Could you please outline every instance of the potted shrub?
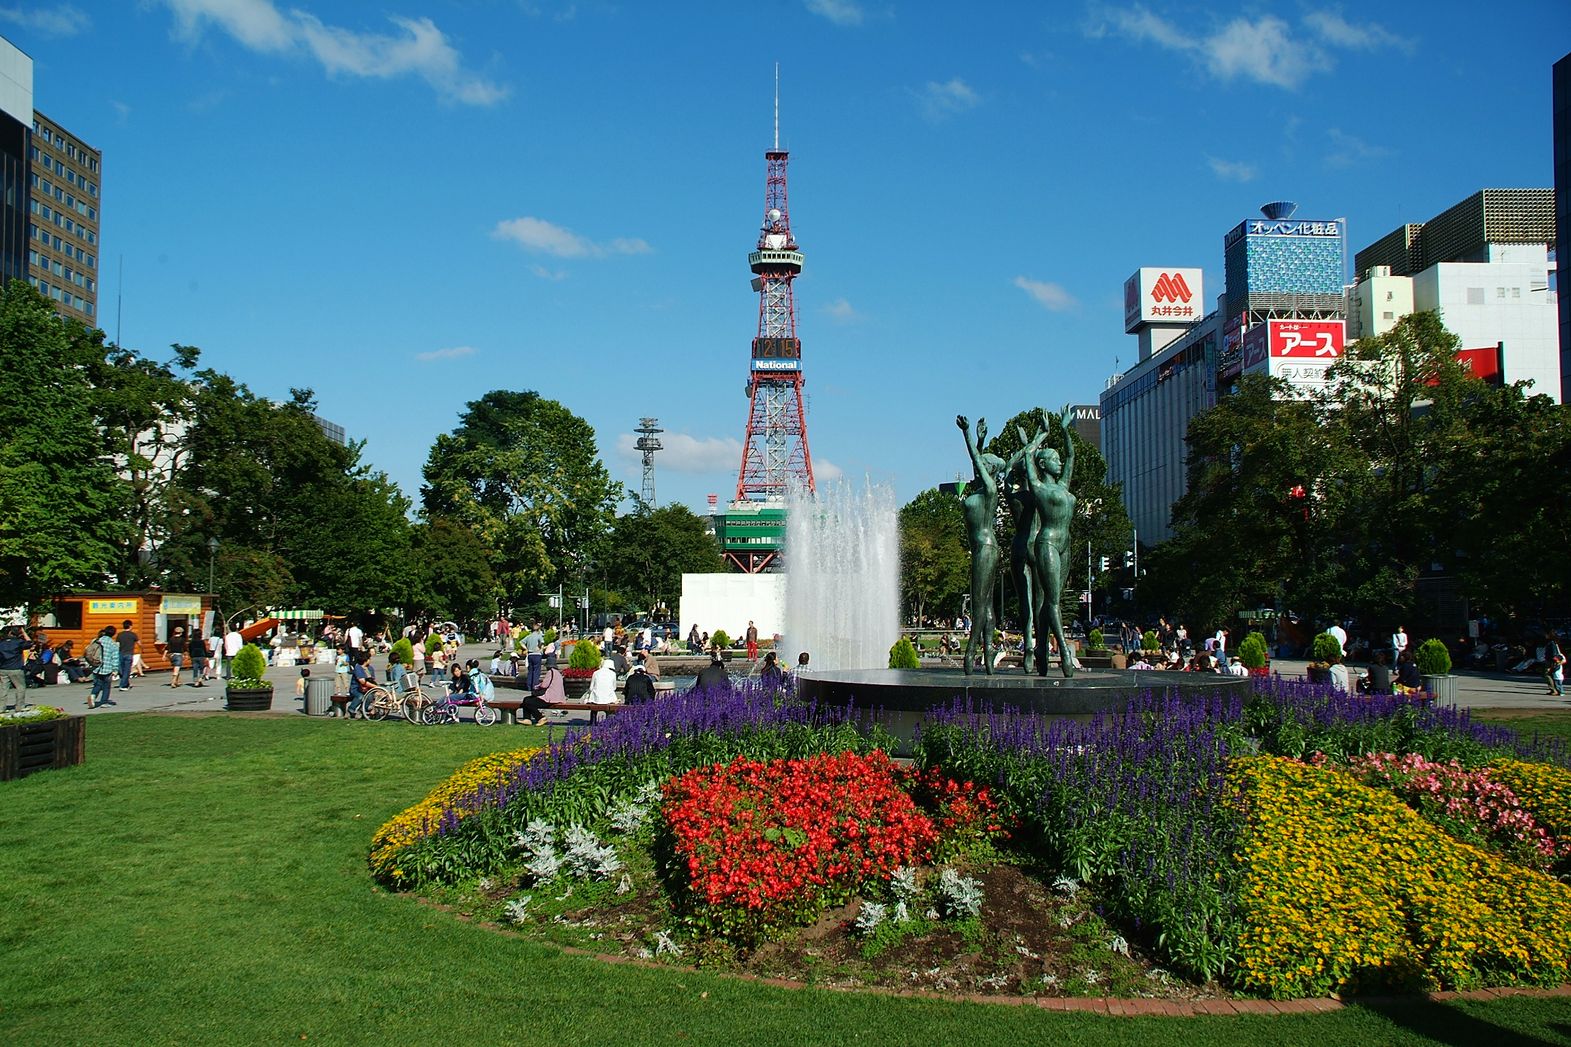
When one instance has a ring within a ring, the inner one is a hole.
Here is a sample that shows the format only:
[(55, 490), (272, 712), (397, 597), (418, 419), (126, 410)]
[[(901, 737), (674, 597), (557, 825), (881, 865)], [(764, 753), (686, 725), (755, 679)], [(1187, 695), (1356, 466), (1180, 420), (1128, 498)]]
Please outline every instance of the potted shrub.
[(920, 668), (920, 657), (910, 638), (906, 636), (901, 636), (890, 649), (888, 664), (889, 669), (915, 670)]
[(1450, 703), (1456, 701), (1456, 677), (1449, 674), (1452, 664), (1449, 652), (1444, 643), (1435, 637), (1424, 641), (1415, 652), (1414, 659), (1422, 676), (1424, 689), (1434, 695), (1437, 700)]
[(266, 659), (261, 649), (254, 644), (246, 644), (234, 657), (226, 692), (226, 708), (231, 711), (266, 711), (271, 709), (273, 697), (273, 685), (265, 679)]
[(1251, 631), (1240, 644), (1237, 652), (1241, 663), (1249, 670), (1252, 675), (1264, 676), (1269, 674), (1268, 661), (1268, 648), (1264, 635), (1257, 631)]
[(1100, 629), (1093, 628), (1088, 635), (1088, 647), (1091, 652), (1095, 653), (1099, 653), (1105, 650), (1105, 639), (1104, 635)]
[(732, 641), (728, 634), (722, 628), (714, 632), (711, 638), (711, 645), (724, 656), (731, 645)]
[(1326, 684), (1330, 682), (1330, 666), (1342, 657), (1342, 647), (1336, 636), (1323, 632), (1314, 637), (1312, 648), (1312, 660), (1307, 669), (1310, 682)]
[(1160, 650), (1160, 642), (1155, 630), (1148, 629), (1143, 632), (1141, 639), (1141, 647), (1144, 652), (1155, 652)]
[(563, 684), (565, 697), (570, 701), (581, 701), (588, 692), (593, 674), (601, 667), (602, 655), (596, 643), (587, 639), (582, 639), (573, 644), (568, 655), (567, 667), (562, 670)]

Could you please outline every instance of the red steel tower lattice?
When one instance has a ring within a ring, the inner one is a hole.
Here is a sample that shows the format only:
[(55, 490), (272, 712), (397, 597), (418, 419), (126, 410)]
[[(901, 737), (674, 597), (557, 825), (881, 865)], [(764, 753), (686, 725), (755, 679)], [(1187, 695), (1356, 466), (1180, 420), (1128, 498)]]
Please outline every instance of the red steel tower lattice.
[(796, 332), (793, 281), (802, 270), (803, 259), (790, 228), (787, 194), (787, 151), (778, 148), (778, 123), (774, 148), (766, 152), (766, 195), (760, 239), (748, 260), (754, 278), (751, 285), (760, 295), (758, 332), (752, 343), (748, 391), (750, 408), (736, 495), (737, 501), (782, 500), (793, 482), (813, 492), (814, 484), (802, 392), (801, 344)]

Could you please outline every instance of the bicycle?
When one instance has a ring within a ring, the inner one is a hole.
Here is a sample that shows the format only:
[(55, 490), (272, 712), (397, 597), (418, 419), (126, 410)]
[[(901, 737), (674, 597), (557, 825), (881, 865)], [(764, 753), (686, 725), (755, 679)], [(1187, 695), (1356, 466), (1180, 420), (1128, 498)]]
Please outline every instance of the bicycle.
[(498, 713), (485, 699), (483, 695), (477, 695), (457, 701), (450, 691), (422, 707), (422, 722), (427, 725), (435, 725), (447, 723), (455, 724), (461, 722), (460, 709), (464, 707), (473, 707), (475, 711), (474, 720), (478, 726), (489, 726), (497, 721)]
[(415, 674), (406, 674), (402, 679), (402, 687), (395, 688), (385, 684), (376, 684), (366, 690), (363, 705), (364, 714), (368, 719), (380, 721), (395, 716), (401, 716), (411, 723), (418, 724), (426, 723), (424, 712), (433, 702)]

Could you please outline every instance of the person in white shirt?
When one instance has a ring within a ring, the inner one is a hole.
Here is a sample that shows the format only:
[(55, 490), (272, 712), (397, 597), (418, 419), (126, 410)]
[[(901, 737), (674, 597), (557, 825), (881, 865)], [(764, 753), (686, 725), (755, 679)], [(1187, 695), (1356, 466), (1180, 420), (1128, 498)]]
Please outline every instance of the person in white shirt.
[(356, 652), (360, 650), (362, 646), (364, 634), (358, 625), (351, 625), (346, 634), (348, 645), (351, 652)]
[(1250, 674), (1248, 668), (1244, 666), (1240, 659), (1237, 655), (1233, 655), (1230, 659), (1227, 668), (1227, 673), (1235, 677), (1246, 677)]
[(1326, 629), (1326, 633), (1332, 636), (1337, 640), (1339, 645), (1345, 653), (1348, 646), (1348, 635), (1339, 623), (1333, 623), (1333, 625)]
[(1219, 658), (1224, 655), (1226, 648), (1226, 643), (1228, 634), (1226, 629), (1219, 627), (1214, 636), (1214, 651)]
[(1403, 626), (1398, 625), (1391, 638), (1391, 644), (1393, 652), (1393, 661), (1399, 658), (1409, 645), (1409, 639)]
[(587, 701), (594, 704), (614, 704), (618, 701), (616, 691), (616, 674), (613, 661), (609, 658), (604, 658), (601, 667), (593, 675)]
[(1329, 671), (1331, 684), (1333, 688), (1344, 693), (1349, 693), (1351, 689), (1351, 683), (1349, 671), (1347, 667), (1340, 658), (1331, 664)]

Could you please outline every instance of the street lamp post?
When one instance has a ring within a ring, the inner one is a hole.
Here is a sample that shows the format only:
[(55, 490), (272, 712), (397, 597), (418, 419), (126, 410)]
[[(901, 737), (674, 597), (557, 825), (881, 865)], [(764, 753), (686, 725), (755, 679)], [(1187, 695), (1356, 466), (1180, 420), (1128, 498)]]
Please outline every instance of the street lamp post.
[(214, 568), (216, 552), (220, 544), (216, 537), (211, 537), (207, 543), (210, 555), (209, 568), (209, 584), (206, 591), (210, 594), (213, 594), (214, 576)]

